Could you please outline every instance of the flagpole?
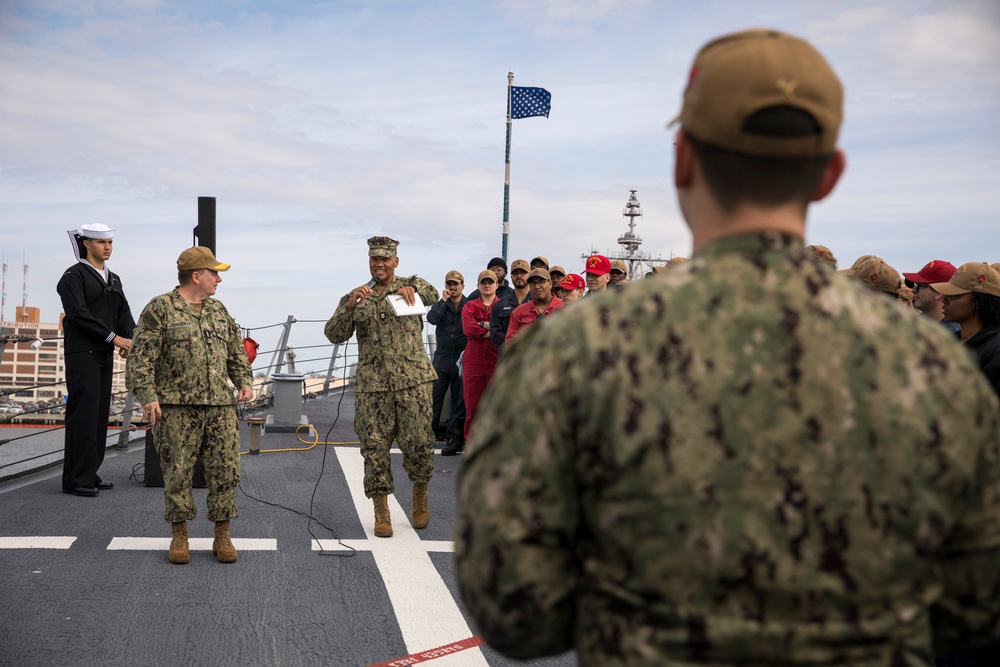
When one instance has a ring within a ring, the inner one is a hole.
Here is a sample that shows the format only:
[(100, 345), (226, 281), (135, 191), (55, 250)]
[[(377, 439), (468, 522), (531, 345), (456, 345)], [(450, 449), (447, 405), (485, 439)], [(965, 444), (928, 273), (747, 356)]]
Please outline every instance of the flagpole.
[(502, 259), (507, 263), (508, 247), (509, 225), (509, 200), (510, 178), (510, 160), (512, 117), (512, 85), (514, 77), (513, 72), (508, 72), (508, 85), (506, 131), (505, 169), (503, 208)]

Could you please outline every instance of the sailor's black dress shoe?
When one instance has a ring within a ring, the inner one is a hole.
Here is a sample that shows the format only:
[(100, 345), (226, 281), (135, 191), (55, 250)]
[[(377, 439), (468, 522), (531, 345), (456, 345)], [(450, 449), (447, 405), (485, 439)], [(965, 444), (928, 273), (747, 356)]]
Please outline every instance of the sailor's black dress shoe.
[(99, 490), (105, 490), (114, 489), (114, 484), (109, 481), (98, 480), (95, 487)]
[(64, 489), (64, 493), (85, 497), (92, 497), (97, 496), (99, 492), (97, 488), (93, 487), (75, 487), (71, 489)]

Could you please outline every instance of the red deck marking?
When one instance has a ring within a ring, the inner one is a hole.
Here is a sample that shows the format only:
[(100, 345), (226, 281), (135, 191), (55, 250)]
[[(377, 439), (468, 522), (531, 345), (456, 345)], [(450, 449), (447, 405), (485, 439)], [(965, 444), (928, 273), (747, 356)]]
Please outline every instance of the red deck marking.
[(460, 641), (395, 659), (370, 665), (367, 667), (403, 667), (417, 664), (456, 653), (485, 644), (483, 639), (477, 635), (468, 639)]

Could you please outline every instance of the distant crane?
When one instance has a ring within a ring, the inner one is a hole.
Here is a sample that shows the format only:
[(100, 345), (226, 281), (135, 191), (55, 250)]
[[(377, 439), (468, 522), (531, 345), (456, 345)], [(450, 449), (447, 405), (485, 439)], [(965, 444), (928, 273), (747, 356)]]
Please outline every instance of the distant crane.
[(23, 255), (23, 279), (22, 302), (22, 307), (21, 311), (23, 319), (28, 320), (27, 303), (27, 287), (29, 267), (27, 262), (26, 255)]
[(7, 289), (7, 271), (8, 267), (5, 253), (0, 256), (0, 263), (2, 263), (2, 285), (0, 285), (0, 322), (5, 321), (4, 312), (5, 314), (5, 308)]

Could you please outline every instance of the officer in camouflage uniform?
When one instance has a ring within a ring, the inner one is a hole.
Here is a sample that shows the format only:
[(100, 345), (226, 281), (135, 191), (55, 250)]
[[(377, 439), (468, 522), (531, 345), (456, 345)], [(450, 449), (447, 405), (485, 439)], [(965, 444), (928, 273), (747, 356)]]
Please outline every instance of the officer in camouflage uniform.
[(189, 563), (187, 521), (197, 516), (192, 490), (192, 473), (197, 460), (203, 461), (208, 492), (208, 519), (216, 523), (213, 550), (219, 562), (230, 563), (238, 559), (229, 534), (229, 520), (238, 516), (235, 497), (239, 476), (239, 435), (231, 383), (239, 388), (238, 401), (252, 399), (252, 373), (237, 326), (222, 303), (212, 298), (221, 279), (218, 273), (231, 267), (218, 261), (210, 249), (198, 246), (185, 250), (177, 260), (179, 286), (169, 293), (153, 298), (140, 315), (126, 369), (126, 384), (140, 402), (146, 419), (151, 423), (165, 482), (165, 519), (172, 523), (172, 539), (169, 552), (170, 563)]
[(368, 239), (370, 273), (376, 286), (363, 285), (343, 297), (325, 328), (326, 337), (334, 344), (346, 343), (356, 331), (359, 350), (356, 378), (355, 429), (359, 437), (365, 463), (364, 487), (366, 496), (373, 499), (375, 518), (374, 535), (381, 537), (393, 536), (387, 497), (395, 491), (390, 465), (390, 448), (393, 441), (397, 441), (404, 457), (404, 469), (412, 482), (413, 527), (425, 528), (429, 520), (427, 484), (433, 473), (435, 440), (432, 424), (432, 387), (437, 375), (422, 343), (423, 318), (419, 316), (396, 316), (388, 297), (397, 293), (410, 305), (415, 304), (414, 294), (418, 294), (424, 304), (437, 302), (440, 293), (428, 282), (416, 276), (396, 277), (398, 241), (381, 236)]
[(841, 85), (823, 57), (803, 40), (772, 31), (749, 31), (713, 41), (698, 54), (685, 95), (676, 142), (674, 179), (682, 211), (693, 233), (693, 259), (617, 294), (590, 298), (529, 330), (499, 366), (462, 462), (455, 536), (456, 571), (463, 596), (486, 641), (507, 655), (523, 659), (576, 649), (581, 665), (930, 665), (934, 652), (985, 644), (1000, 633), (1000, 422), (997, 399), (968, 356), (942, 329), (817, 263), (803, 246), (807, 205), (831, 192), (846, 162), (836, 147), (842, 104)]

